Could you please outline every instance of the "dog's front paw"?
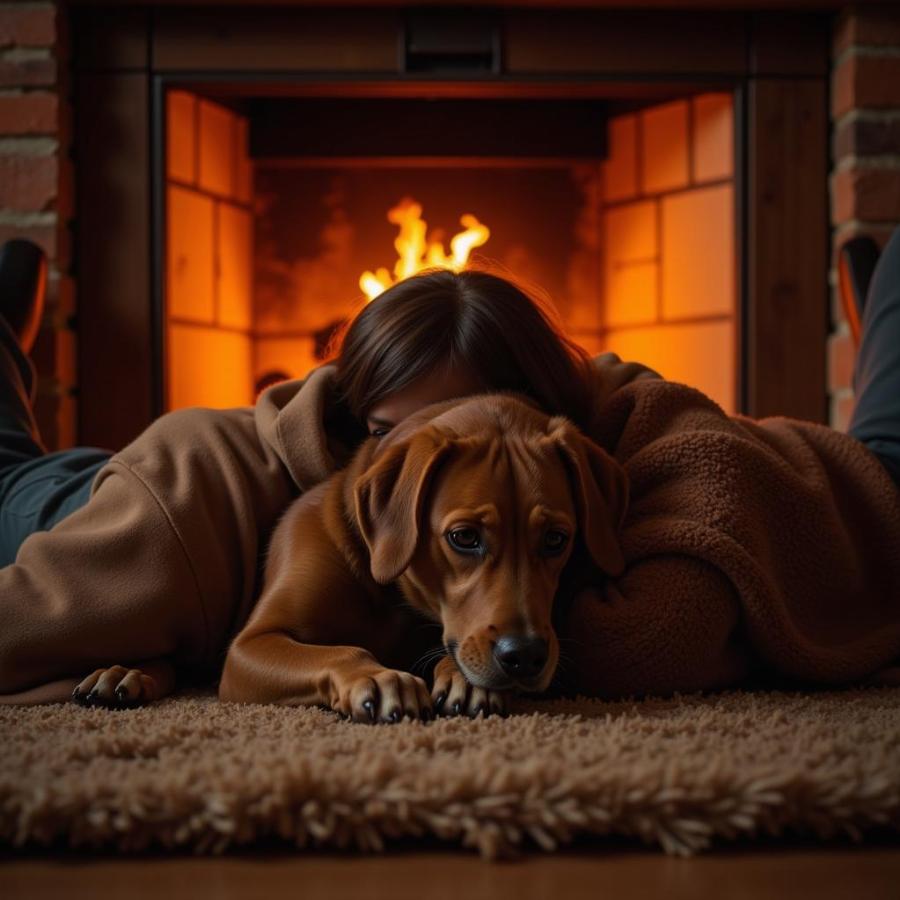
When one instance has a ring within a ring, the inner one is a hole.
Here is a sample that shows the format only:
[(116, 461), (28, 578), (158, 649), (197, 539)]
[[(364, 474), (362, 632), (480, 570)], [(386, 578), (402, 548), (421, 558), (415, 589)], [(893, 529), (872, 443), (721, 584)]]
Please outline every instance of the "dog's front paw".
[(137, 669), (116, 665), (111, 667), (97, 669), (76, 686), (72, 695), (73, 701), (83, 706), (100, 706), (113, 709), (134, 708), (158, 698), (157, 685), (152, 677)]
[(486, 718), (490, 713), (507, 716), (507, 698), (511, 692), (491, 690), (471, 685), (457, 667), (451, 657), (445, 656), (435, 665), (432, 698), (437, 715), (448, 717), (462, 715), (467, 715), (473, 718), (481, 711)]
[(383, 668), (372, 672), (344, 678), (337, 699), (331, 704), (333, 709), (356, 722), (391, 724), (401, 721), (405, 717), (427, 721), (433, 718), (432, 705), (427, 686), (423, 679), (405, 671)]

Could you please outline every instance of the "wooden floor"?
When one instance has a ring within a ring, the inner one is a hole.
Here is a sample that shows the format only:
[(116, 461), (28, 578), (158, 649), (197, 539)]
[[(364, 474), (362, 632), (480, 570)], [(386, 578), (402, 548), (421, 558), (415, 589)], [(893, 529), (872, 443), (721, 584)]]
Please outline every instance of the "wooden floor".
[(894, 837), (857, 847), (841, 842), (764, 843), (720, 849), (689, 859), (672, 858), (630, 843), (581, 842), (555, 854), (529, 853), (517, 861), (488, 863), (469, 853), (435, 846), (425, 850), (401, 847), (379, 856), (284, 850), (199, 859), (181, 854), (155, 857), (99, 856), (73, 852), (0, 855), (0, 896), (6, 900), (57, 900), (101, 900), (111, 898), (178, 900), (197, 897), (323, 900), (421, 900), (461, 898), (468, 900), (613, 898), (617, 900), (652, 897), (733, 900), (838, 900), (900, 900), (900, 845)]

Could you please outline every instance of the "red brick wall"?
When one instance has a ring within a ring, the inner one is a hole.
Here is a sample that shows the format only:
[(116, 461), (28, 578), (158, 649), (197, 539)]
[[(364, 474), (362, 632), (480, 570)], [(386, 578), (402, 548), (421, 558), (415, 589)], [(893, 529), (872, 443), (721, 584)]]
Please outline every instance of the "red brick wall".
[[(900, 11), (895, 7), (862, 6), (848, 8), (836, 19), (833, 40), (832, 107), (833, 145), (833, 169), (830, 187), (834, 253), (844, 241), (857, 234), (870, 235), (882, 246), (900, 220)], [(828, 347), (832, 426), (845, 431), (853, 410), (852, 373), (855, 350), (839, 299), (836, 271), (831, 269), (833, 330)]]
[(75, 344), (72, 317), (74, 313), (72, 281), (69, 275), (69, 222), (72, 210), (70, 164), (68, 160), (69, 108), (58, 98), (67, 96), (65, 59), (61, 51), (66, 45), (64, 20), (52, 2), (0, 3), (0, 242), (13, 237), (26, 237), (41, 245), (51, 258), (46, 311), (32, 354), (38, 373), (37, 420), (48, 451), (75, 444)]

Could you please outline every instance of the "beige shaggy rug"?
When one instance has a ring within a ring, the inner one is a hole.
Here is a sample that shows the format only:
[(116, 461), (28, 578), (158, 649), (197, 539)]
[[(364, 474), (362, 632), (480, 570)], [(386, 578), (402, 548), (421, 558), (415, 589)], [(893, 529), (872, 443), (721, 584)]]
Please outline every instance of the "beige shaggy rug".
[(862, 837), (873, 827), (900, 833), (900, 688), (863, 688), (837, 692), (730, 692), (611, 703), (591, 700), (513, 701), (513, 716), (380, 725), (353, 724), (326, 710), (218, 703), (209, 691), (190, 690), (146, 708), (116, 711), (66, 704), (0, 708), (0, 845), (22, 848), (62, 841), (69, 845), (126, 850), (185, 847), (199, 853), (218, 853), (275, 836), (304, 847), (330, 846), (380, 851), (392, 837), (429, 836), (476, 849), (487, 859), (538, 847), (550, 851), (582, 834), (632, 836), (677, 855), (691, 855), (718, 840), (770, 834)]

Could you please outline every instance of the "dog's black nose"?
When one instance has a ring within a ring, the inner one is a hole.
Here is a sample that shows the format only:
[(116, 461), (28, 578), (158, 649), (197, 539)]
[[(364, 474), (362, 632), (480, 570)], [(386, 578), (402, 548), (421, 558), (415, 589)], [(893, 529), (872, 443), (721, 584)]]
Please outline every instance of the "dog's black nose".
[(534, 678), (543, 670), (548, 658), (548, 643), (544, 638), (535, 637), (503, 636), (496, 642), (493, 652), (494, 656), (504, 673), (514, 678)]

